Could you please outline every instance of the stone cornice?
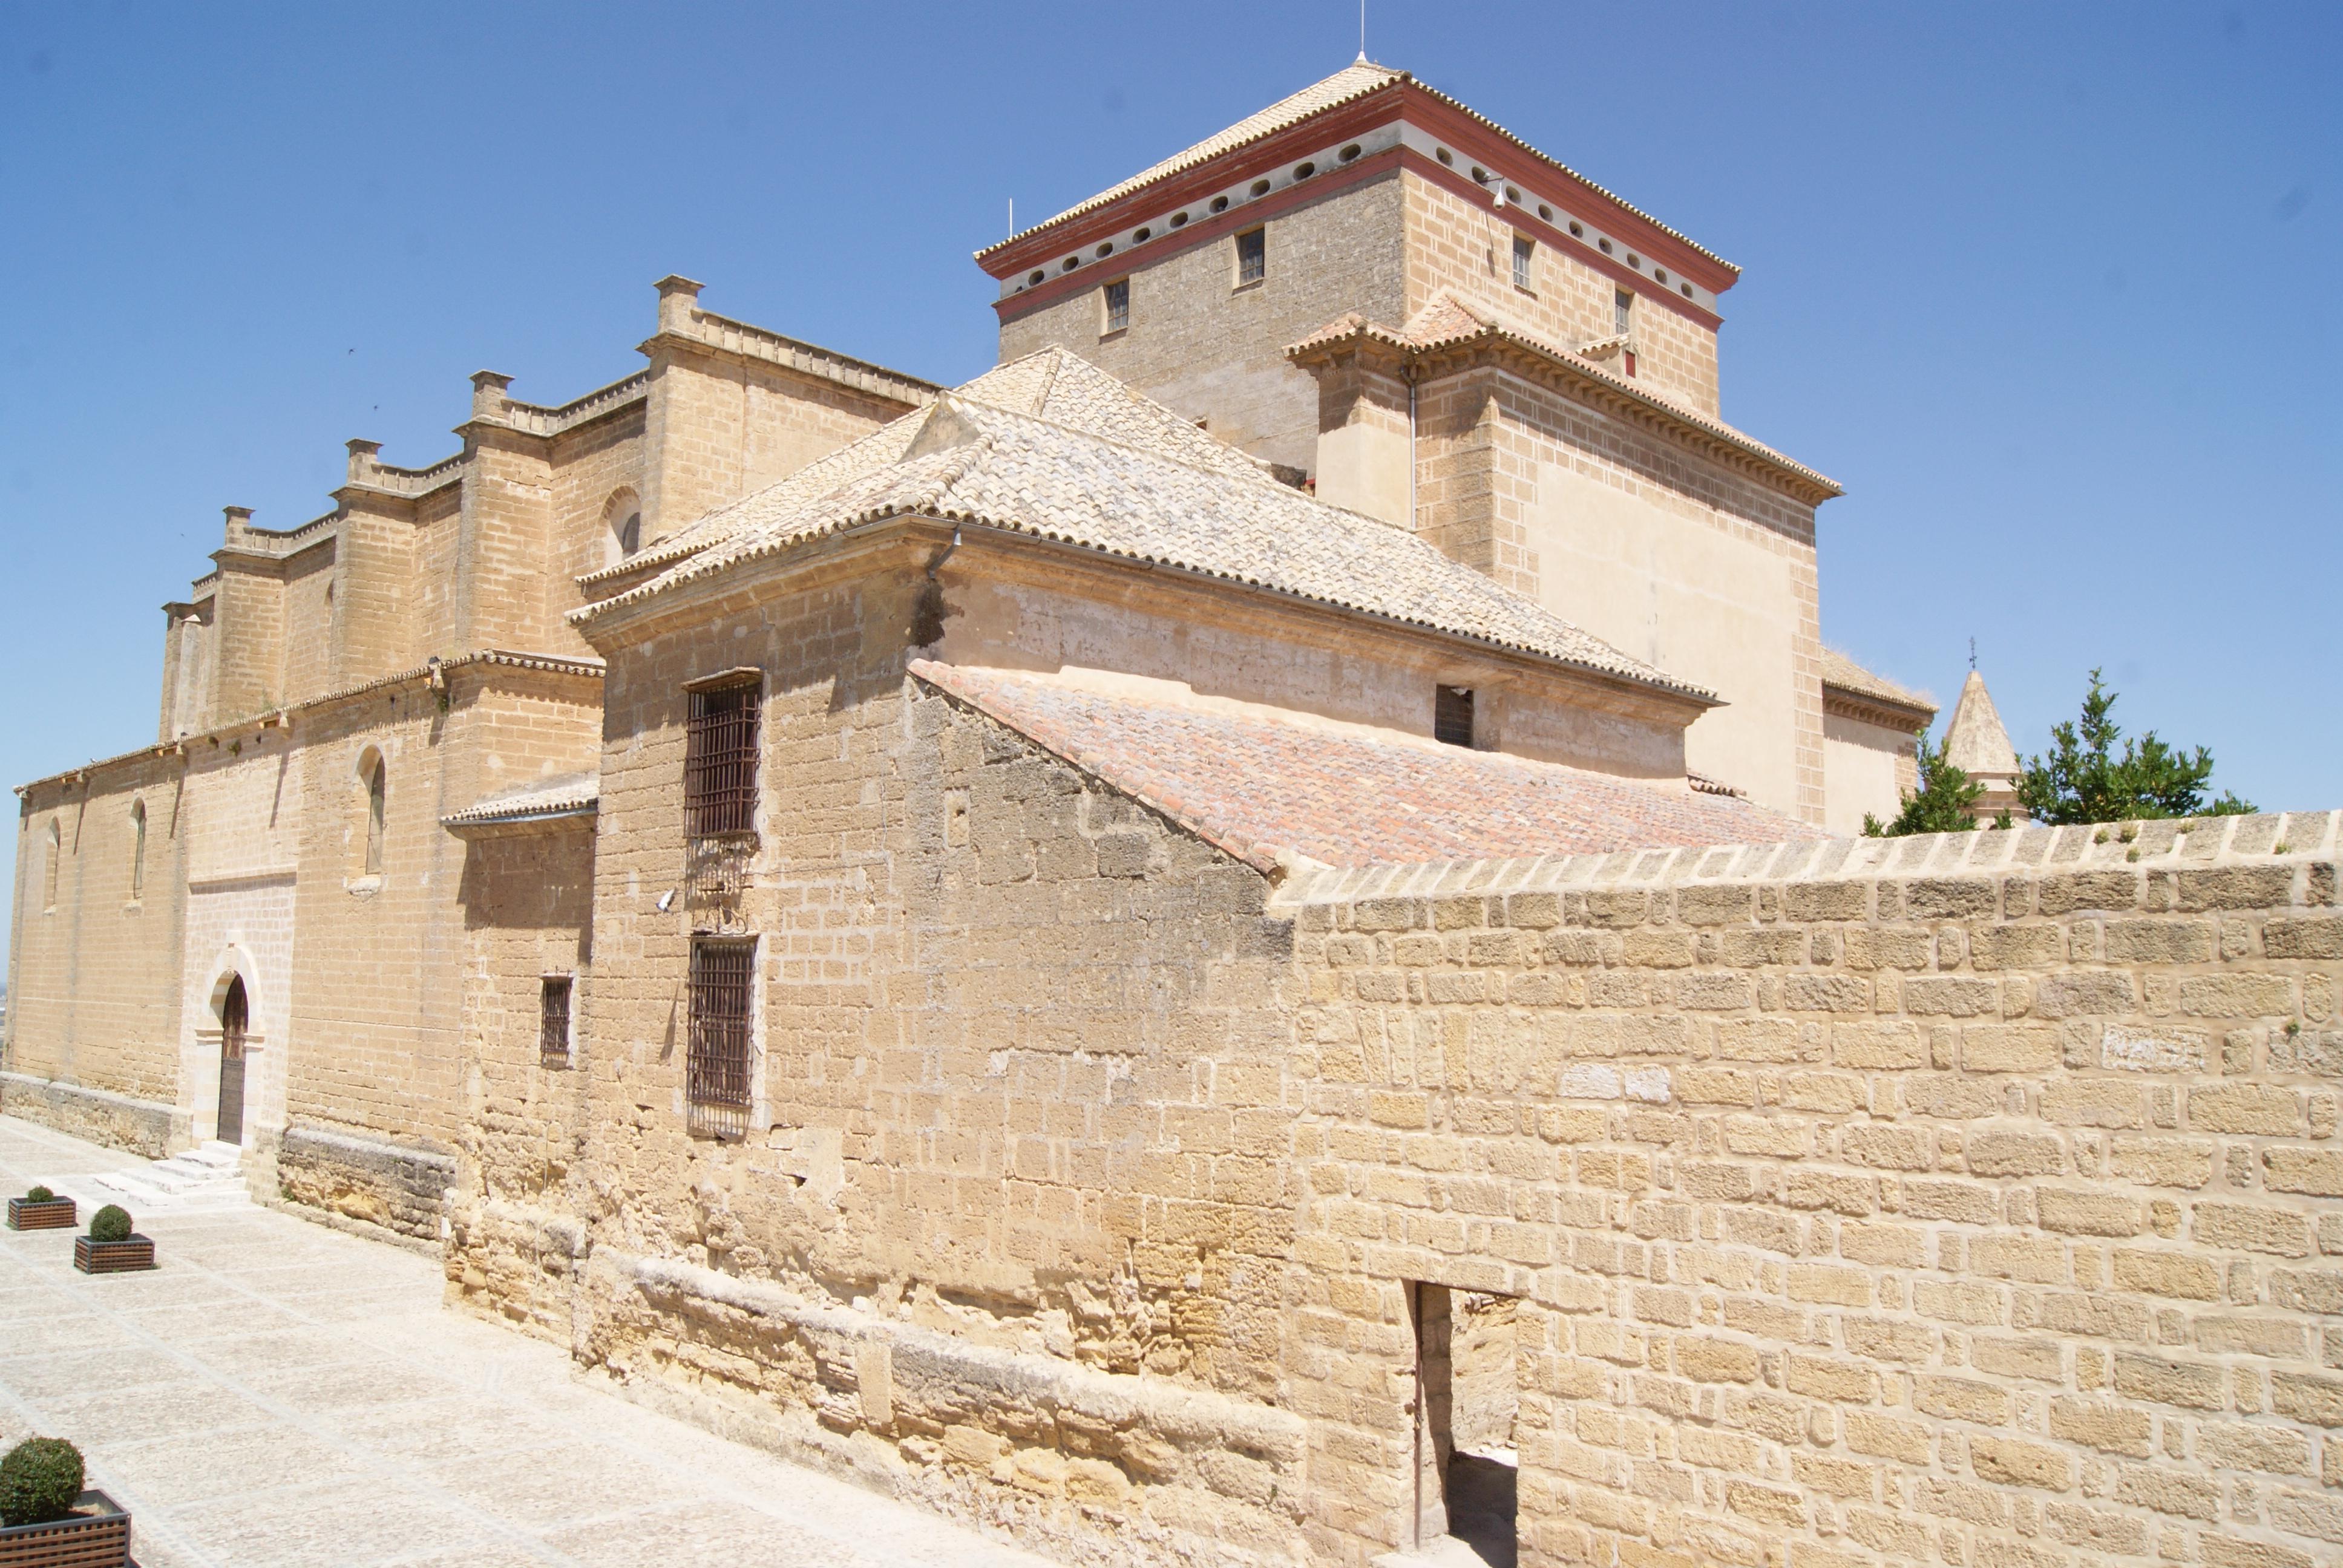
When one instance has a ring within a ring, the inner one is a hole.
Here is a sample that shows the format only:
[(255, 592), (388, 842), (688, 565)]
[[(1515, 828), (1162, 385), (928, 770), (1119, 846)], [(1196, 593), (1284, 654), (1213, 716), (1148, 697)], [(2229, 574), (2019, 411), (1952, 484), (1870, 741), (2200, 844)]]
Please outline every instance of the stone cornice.
[(1869, 694), (1855, 692), (1824, 681), (1822, 686), (1824, 712), (1827, 715), (1849, 719), (1916, 735), (1926, 729), (1934, 718), (1935, 709), (1896, 704)]
[(1844, 494), (1838, 483), (1727, 427), (1657, 397), (1575, 355), (1490, 322), (1457, 336), (1421, 342), (1354, 316), (1288, 348), (1287, 359), (1306, 371), (1346, 355), (1356, 356), (1363, 366), (1416, 384), (1479, 367), (1494, 367), (1663, 437), (1810, 506)]
[(99, 771), (142, 761), (185, 756), (191, 748), (203, 743), (218, 744), (272, 729), (294, 729), (304, 719), (362, 698), (409, 687), (435, 688), (444, 684), (448, 673), (467, 669), (517, 669), (600, 682), (605, 668), (601, 661), (558, 655), (483, 648), (340, 689), (296, 703), (276, 707), (206, 730), (84, 764), (15, 786), (20, 799), (46, 785), (87, 782)]

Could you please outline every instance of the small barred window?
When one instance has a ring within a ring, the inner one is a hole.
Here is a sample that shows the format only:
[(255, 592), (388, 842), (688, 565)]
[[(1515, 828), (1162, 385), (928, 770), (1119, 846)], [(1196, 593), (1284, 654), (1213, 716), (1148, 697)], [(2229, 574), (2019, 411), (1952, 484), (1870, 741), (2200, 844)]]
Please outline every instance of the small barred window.
[(693, 839), (755, 831), (760, 691), (754, 680), (743, 681), (690, 691), (687, 742), (685, 792), (686, 832)]
[(1534, 242), (1527, 236), (1516, 236), (1513, 242), (1513, 282), (1517, 288), (1527, 290), (1532, 287)]
[(694, 1130), (728, 1137), (744, 1132), (750, 1099), (752, 991), (755, 948), (751, 941), (694, 940), (690, 953), (689, 1045), (685, 1088)]
[(1107, 284), (1103, 290), (1104, 317), (1103, 332), (1110, 334), (1125, 330), (1130, 327), (1130, 283), (1127, 278)]
[(1475, 697), (1473, 689), (1442, 686), (1435, 689), (1434, 739), (1442, 743), (1469, 748), (1474, 744), (1474, 720)]
[(540, 1060), (547, 1065), (568, 1066), (571, 1058), (571, 1034), (573, 977), (567, 975), (548, 975), (542, 978), (540, 1009)]

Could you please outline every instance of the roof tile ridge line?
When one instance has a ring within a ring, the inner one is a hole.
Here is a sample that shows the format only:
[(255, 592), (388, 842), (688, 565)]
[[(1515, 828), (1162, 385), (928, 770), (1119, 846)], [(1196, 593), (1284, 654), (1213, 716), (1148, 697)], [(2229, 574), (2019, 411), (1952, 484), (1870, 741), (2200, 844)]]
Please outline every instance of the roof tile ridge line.
[(1057, 351), (1050, 356), (1045, 371), (1045, 377), (1035, 402), (1037, 415), (1046, 410), (1061, 370), (1071, 351), (1061, 346), (1052, 346)]
[(1085, 427), (1067, 425), (1038, 413), (1028, 414), (974, 397), (960, 398), (956, 388), (946, 395), (993, 414), (1018, 419), (1027, 419), (1084, 440), (1094, 441), (1151, 460), (1175, 466), (1211, 479), (1249, 484), (1323, 508), (1328, 511), (1369, 521), (1380, 521), (1324, 502), (1256, 468), (1259, 460), (1231, 446), (1227, 449), (1247, 466), (1241, 473), (1229, 473)]
[(982, 700), (927, 670), (950, 670), (957, 668), (931, 659), (908, 660), (906, 671), (946, 698), (1012, 731), (1113, 792), (1135, 801), (1151, 812), (1268, 877), (1279, 869), (1275, 859), (1240, 846), (1195, 819), (1174, 810), (1146, 791), (1117, 780), (1031, 728), (989, 708)]
[[(1234, 126), (1226, 126), (1149, 167), (1161, 169), (1150, 178), (1145, 171), (1109, 186), (1104, 190), (1037, 224), (970, 254), (980, 264), (984, 257), (1067, 220), (1081, 216), (1125, 196), (1136, 195), (1214, 158), (1234, 153), (1378, 91), (1385, 90), (1397, 84), (1413, 81), (1413, 73), (1376, 65), (1388, 73), (1382, 80), (1368, 84), (1282, 124), (1272, 126), (1209, 154), (1202, 155), (1192, 161), (1182, 162), (1189, 154)], [(1332, 76), (1305, 85), (1284, 96), (1295, 97), (1327, 80)], [(1263, 114), (1285, 99), (1280, 99), (1254, 113)], [(1248, 115), (1236, 123), (1255, 117)]]

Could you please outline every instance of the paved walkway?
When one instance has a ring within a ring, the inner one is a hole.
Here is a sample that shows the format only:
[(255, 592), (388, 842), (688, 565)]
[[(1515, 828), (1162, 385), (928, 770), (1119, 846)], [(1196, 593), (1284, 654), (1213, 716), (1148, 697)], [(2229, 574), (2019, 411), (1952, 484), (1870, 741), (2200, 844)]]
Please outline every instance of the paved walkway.
[[(137, 1215), (162, 1263), (154, 1273), (85, 1278), (72, 1270), (70, 1231), (0, 1232), (0, 1446), (36, 1432), (75, 1440), (89, 1460), (95, 1481), (134, 1512), (135, 1553), (145, 1568), (612, 1568), (717, 1563), (743, 1568), (1044, 1568), (1044, 1561), (920, 1512), (659, 1416), (572, 1375), (561, 1350), (440, 1308), (440, 1273), (433, 1261), (258, 1207)], [(139, 1162), (17, 1119), (0, 1117), (0, 1191), (17, 1194), (37, 1181), (83, 1200), (83, 1220), (111, 1195), (91, 1179)]]

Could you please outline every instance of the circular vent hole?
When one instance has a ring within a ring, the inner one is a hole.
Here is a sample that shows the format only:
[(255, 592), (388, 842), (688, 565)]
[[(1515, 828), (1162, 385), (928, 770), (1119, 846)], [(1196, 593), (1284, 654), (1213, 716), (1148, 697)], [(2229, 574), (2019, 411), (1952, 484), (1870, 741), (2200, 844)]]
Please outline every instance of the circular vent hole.
[(1251, 187), (1251, 196), (1256, 198), (1267, 193), (1271, 187), (1271, 182), (1265, 178), (1255, 181)]
[(1554, 217), (1551, 206), (1541, 203), (1538, 208), (1539, 216), (1544, 220), (1550, 221)]
[(1347, 163), (1361, 156), (1362, 149), (1360, 144), (1353, 143), (1342, 147), (1338, 155), (1340, 161)]
[(1081, 264), (1081, 258), (1077, 256), (1069, 256), (1061, 262), (1061, 271), (1071, 271), (1078, 267)]
[(1303, 180), (1312, 176), (1316, 171), (1314, 162), (1305, 162), (1293, 168), (1292, 176), (1295, 180)]
[(1694, 294), (1693, 286), (1686, 283), (1680, 283), (1678, 286), (1682, 295), (1686, 297), (1692, 297)]
[(1036, 269), (1029, 275), (1028, 285), (1036, 285), (1044, 280), (1046, 274), (1043, 269)]
[(1231, 200), (1228, 196), (1222, 196), (1214, 198), (1211, 204), (1211, 211), (1216, 214), (1226, 210)]
[(1133, 236), (1134, 243), (1144, 242), (1151, 236), (1151, 229), (1147, 227), (1141, 227)]
[(1607, 238), (1603, 238), (1598, 241), (1599, 249), (1604, 254), (1613, 254), (1613, 243)]
[(1583, 238), (1584, 233), (1583, 225), (1574, 220), (1569, 226), (1569, 232), (1572, 236)]
[(1436, 148), (1436, 156), (1441, 165), (1453, 166), (1453, 154), (1447, 149), (1443, 147)]
[(1112, 254), (1114, 247), (1111, 242), (1101, 244), (1096, 247), (1094, 254), (1097, 257), (1103, 258)]

